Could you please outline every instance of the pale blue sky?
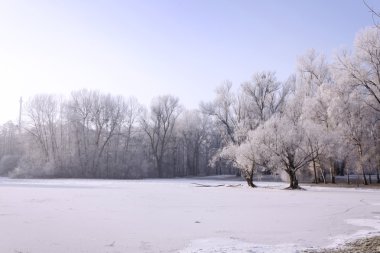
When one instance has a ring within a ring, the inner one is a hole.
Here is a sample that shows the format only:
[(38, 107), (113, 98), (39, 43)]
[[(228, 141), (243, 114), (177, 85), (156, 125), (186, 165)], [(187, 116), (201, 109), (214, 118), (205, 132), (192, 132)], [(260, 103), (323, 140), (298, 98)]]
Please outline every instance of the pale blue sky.
[[(79, 0), (65, 1), (52, 0), (40, 1), (0, 0), (0, 84), (2, 89), (0, 95), (0, 121), (17, 118), (18, 100), (20, 96), (27, 98), (37, 93), (55, 93), (67, 95), (73, 90), (84, 88), (128, 96), (134, 95), (141, 103), (148, 105), (152, 97), (165, 94), (171, 94), (179, 97), (182, 104), (188, 108), (196, 108), (201, 100), (206, 101), (213, 99), (215, 87), (228, 78), (236, 86), (249, 79), (254, 72), (265, 70), (276, 71), (280, 80), (285, 80), (295, 69), (296, 58), (312, 47), (330, 56), (339, 48), (351, 46), (356, 32), (365, 27), (373, 24), (370, 13), (361, 0), (252, 0), (248, 1), (230, 0), (196, 0), (106, 1)], [(369, 4), (380, 10), (380, 0), (367, 0)]]

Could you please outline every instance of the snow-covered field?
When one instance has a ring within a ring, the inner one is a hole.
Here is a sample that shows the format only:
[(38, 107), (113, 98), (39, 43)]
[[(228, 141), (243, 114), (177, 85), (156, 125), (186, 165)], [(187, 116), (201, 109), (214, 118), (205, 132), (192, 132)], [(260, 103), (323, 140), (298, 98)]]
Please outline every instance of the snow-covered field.
[[(28, 180), (15, 180), (3, 178), (0, 181), (0, 253), (69, 253), (84, 252), (89, 253), (146, 252), (295, 252), (300, 249), (335, 245), (350, 239), (380, 233), (380, 190), (307, 187), (307, 191), (297, 191), (281, 190), (287, 185), (282, 183), (259, 183), (260, 188), (250, 190), (243, 182), (196, 179), (152, 180)], [(206, 185), (225, 185), (218, 187), (200, 187), (196, 183)], [(237, 187), (226, 187), (230, 184), (236, 185), (242, 183)]]

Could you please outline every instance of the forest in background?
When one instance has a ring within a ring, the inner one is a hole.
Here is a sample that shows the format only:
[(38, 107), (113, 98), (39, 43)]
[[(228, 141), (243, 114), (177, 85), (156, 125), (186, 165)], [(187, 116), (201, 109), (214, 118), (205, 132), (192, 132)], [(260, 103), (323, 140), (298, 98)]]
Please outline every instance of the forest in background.
[[(73, 91), (69, 97), (49, 94), (35, 95), (23, 105), (21, 121), (4, 123), (0, 129), (0, 175), (13, 177), (70, 178), (115, 178), (178, 177), (223, 174), (241, 174), (250, 186), (254, 186), (253, 179), (254, 174), (268, 174), (283, 173), (288, 176), (291, 189), (298, 188), (299, 177), (316, 182), (335, 182), (335, 175), (346, 175), (348, 182), (353, 174), (360, 176), (364, 184), (380, 182), (380, 29), (377, 25), (358, 31), (352, 51), (342, 50), (328, 61), (326, 56), (311, 49), (299, 58), (295, 72), (285, 81), (277, 80), (275, 71), (262, 71), (253, 74), (251, 79), (235, 89), (230, 81), (224, 81), (215, 91), (213, 101), (201, 103), (198, 109), (188, 110), (180, 105), (179, 99), (171, 95), (159, 96), (153, 99), (149, 107), (145, 107), (132, 97), (115, 96), (98, 91), (86, 90)], [(373, 179), (365, 175), (375, 175)]]

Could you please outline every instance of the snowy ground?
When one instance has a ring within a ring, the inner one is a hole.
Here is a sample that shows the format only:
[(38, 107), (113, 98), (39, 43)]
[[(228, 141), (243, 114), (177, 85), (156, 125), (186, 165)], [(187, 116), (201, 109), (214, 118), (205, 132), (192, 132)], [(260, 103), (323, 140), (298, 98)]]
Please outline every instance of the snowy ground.
[[(332, 246), (350, 239), (380, 233), (380, 190), (371, 190), (307, 187), (307, 191), (295, 191), (281, 190), (286, 184), (279, 183), (259, 183), (260, 188), (252, 189), (237, 181), (222, 181), (195, 179), (117, 181), (105, 180), (14, 180), (2, 178), (0, 182), (0, 252), (45, 253), (86, 252), (90, 253), (143, 252), (279, 252), (295, 252), (303, 248)], [(212, 185), (226, 185), (218, 187), (201, 187), (193, 183)], [(240, 183), (244, 185), (236, 187), (227, 187), (228, 184), (236, 185)]]

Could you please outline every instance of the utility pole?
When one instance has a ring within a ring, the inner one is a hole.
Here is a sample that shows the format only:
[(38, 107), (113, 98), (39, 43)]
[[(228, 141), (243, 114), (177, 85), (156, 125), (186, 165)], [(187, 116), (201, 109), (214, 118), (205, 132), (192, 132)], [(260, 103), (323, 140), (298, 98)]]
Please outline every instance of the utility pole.
[(21, 134), (21, 125), (22, 109), (22, 105), (23, 101), (22, 97), (20, 97), (19, 104), (19, 120), (18, 125), (19, 131)]

